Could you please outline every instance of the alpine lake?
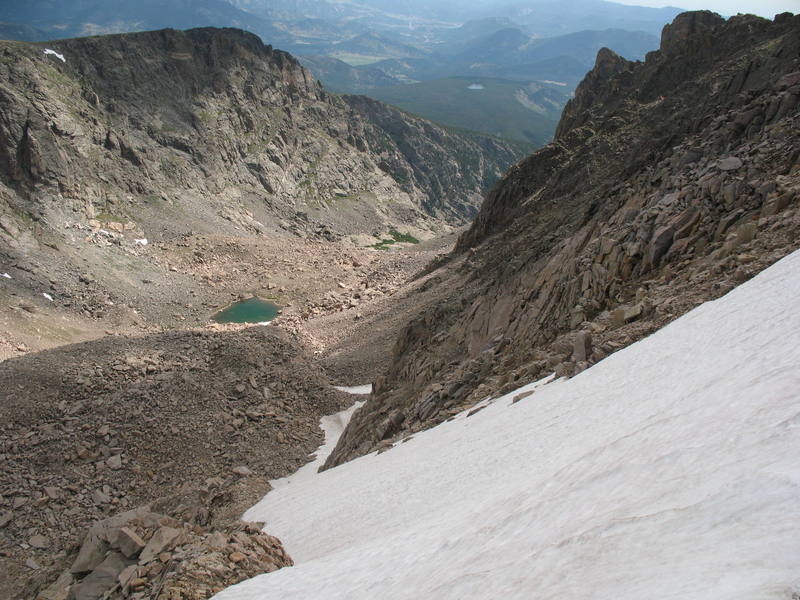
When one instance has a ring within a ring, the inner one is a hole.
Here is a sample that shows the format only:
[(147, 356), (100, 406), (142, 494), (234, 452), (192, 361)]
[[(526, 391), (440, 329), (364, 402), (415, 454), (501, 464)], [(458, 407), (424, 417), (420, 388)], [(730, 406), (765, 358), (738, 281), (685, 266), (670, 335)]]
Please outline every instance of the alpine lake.
[(237, 302), (216, 313), (212, 317), (213, 321), (219, 323), (259, 323), (268, 322), (275, 318), (280, 312), (280, 307), (273, 303), (257, 297), (251, 297), (251, 298)]

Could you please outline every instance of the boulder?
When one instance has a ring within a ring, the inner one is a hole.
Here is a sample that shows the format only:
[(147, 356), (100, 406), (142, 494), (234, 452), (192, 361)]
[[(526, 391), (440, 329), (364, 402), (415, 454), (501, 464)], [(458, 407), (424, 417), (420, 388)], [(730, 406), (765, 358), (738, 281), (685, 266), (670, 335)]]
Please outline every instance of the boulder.
[(181, 529), (165, 526), (161, 526), (150, 539), (142, 551), (139, 560), (140, 564), (146, 564), (157, 558), (159, 554), (168, 550), (174, 547), (178, 541), (182, 533)]
[(73, 582), (73, 578), (69, 571), (65, 571), (60, 574), (57, 580), (39, 593), (35, 600), (67, 600), (70, 592), (70, 588)]
[(127, 557), (130, 558), (138, 554), (146, 545), (144, 541), (135, 531), (127, 527), (124, 527), (120, 529), (117, 539), (116, 544), (122, 554)]
[(736, 157), (726, 157), (728, 158), (721, 159), (718, 164), (719, 169), (723, 171), (730, 171), (740, 169), (743, 165), (743, 161)]
[(49, 540), (45, 536), (41, 535), (34, 535), (29, 538), (28, 542), (30, 546), (39, 549), (46, 549), (50, 544)]
[(71, 574), (80, 575), (90, 572), (102, 562), (106, 554), (109, 549), (109, 545), (97, 535), (89, 534), (82, 545), (79, 552), (78, 556), (70, 568)]
[(674, 239), (675, 229), (671, 226), (666, 226), (656, 231), (652, 239), (650, 249), (650, 262), (653, 266), (657, 266), (672, 244)]
[(572, 356), (573, 361), (578, 362), (586, 362), (592, 353), (592, 342), (591, 335), (585, 331), (579, 331), (575, 339)]
[(96, 568), (79, 583), (71, 588), (70, 600), (99, 600), (117, 584), (119, 575), (133, 562), (124, 557), (121, 553), (112, 552)]

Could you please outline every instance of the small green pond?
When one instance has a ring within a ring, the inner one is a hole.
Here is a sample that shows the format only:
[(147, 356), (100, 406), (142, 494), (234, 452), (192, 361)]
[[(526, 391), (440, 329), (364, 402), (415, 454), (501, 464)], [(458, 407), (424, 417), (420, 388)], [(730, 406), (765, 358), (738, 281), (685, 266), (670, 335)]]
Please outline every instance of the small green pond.
[(271, 302), (255, 297), (245, 300), (237, 302), (212, 316), (212, 320), (219, 323), (258, 323), (270, 321), (278, 315), (280, 308)]

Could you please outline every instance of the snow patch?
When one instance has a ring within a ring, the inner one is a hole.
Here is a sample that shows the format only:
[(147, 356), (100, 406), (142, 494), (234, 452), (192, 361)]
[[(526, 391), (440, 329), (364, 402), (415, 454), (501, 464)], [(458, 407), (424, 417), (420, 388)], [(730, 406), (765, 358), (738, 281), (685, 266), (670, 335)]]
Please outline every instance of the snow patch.
[(2, 273), (0, 276), (1, 277), (6, 279), (10, 279), (12, 278), (10, 274), (6, 273)]
[(147, 246), (149, 242), (148, 243), (148, 239), (144, 238), (140, 238), (142, 239), (134, 239), (133, 241), (135, 245)]
[(359, 395), (367, 395), (372, 393), (372, 384), (364, 384), (366, 385), (354, 386), (334, 386), (335, 389), (352, 394)]
[(43, 297), (47, 299), (49, 301), (54, 301), (53, 297), (50, 294), (46, 293), (42, 293)]
[[(320, 426), (324, 433), (324, 442), (314, 454), (314, 460), (303, 466), (291, 475), (280, 479), (270, 481), (273, 490), (281, 488), (293, 483), (304, 481), (314, 477), (318, 471), (333, 451), (340, 437), (355, 411), (365, 403), (361, 401), (355, 403), (349, 408), (334, 414), (321, 417)], [(245, 513), (243, 518), (247, 520), (250, 514), (257, 512), (258, 504)]]
[(533, 394), (514, 403), (520, 389), (490, 403), (481, 411), (421, 433), (381, 454), (368, 455), (318, 474), (311, 473), (273, 491), (245, 515), (248, 520), (265, 521), (267, 531), (281, 539), (297, 565), (252, 579), (222, 591), (215, 600), (426, 598), (441, 600), (609, 598), (631, 600), (654, 597), (687, 600), (785, 600), (798, 585), (800, 502), (800, 314), (795, 305), (800, 292), (800, 252), (796, 252), (716, 301), (706, 303), (651, 336), (616, 353), (578, 376), (536, 387)]
[(54, 56), (66, 64), (66, 60), (64, 55), (54, 50), (47, 48), (45, 49), (44, 50), (44, 54), (47, 55), (52, 55)]

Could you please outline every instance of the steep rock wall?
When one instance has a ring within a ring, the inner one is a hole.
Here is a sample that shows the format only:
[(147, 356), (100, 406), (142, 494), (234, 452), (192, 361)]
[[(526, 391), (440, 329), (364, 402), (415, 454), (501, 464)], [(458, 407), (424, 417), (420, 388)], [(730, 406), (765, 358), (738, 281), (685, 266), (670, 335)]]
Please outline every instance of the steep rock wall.
[[(498, 140), (457, 134), (378, 103), (328, 94), (292, 56), (262, 44), (256, 36), (234, 29), (200, 29), (184, 32), (168, 30), (31, 44), (4, 42), (0, 45), (0, 214), (24, 228), (24, 220), (74, 212), (89, 218), (105, 213), (122, 215), (136, 222), (138, 213), (166, 202), (202, 218), (197, 220), (219, 227), (233, 220), (254, 234), (280, 228), (313, 235), (321, 224), (338, 233), (353, 233), (386, 224), (450, 222), (459, 225), (475, 213), (483, 191), (517, 158), (516, 150)], [(335, 219), (347, 209), (371, 219)]]
[(779, 15), (774, 22), (746, 15), (725, 20), (711, 12), (684, 13), (665, 29), (660, 50), (649, 54), (645, 62), (631, 63), (604, 49), (563, 114), (555, 142), (517, 164), (490, 192), (472, 228), (462, 236), (454, 254), (439, 269), (436, 280), (453, 290), (447, 301), (429, 305), (421, 293), (422, 310), (396, 343), (391, 369), (376, 383), (376, 393), (354, 417), (326, 466), (332, 466), (433, 425), (491, 395), (506, 392), (551, 373), (569, 377), (663, 325), (698, 304), (722, 294), (798, 246), (800, 168), (800, 16)]

